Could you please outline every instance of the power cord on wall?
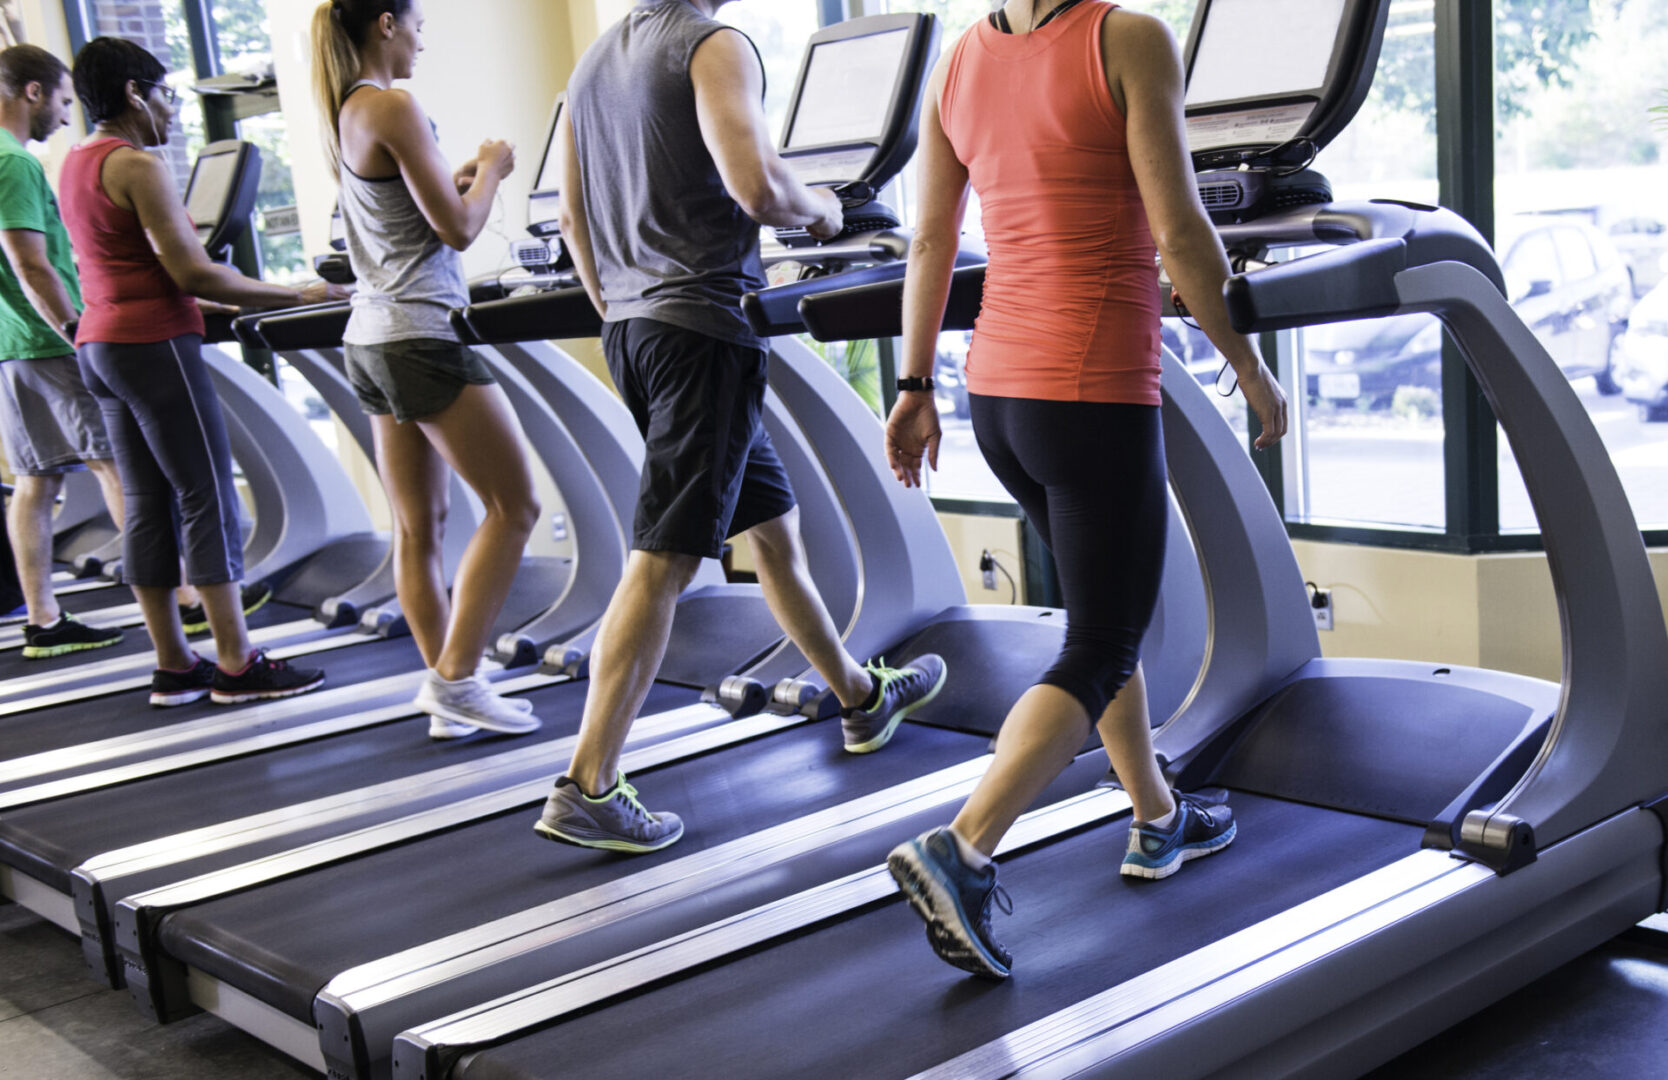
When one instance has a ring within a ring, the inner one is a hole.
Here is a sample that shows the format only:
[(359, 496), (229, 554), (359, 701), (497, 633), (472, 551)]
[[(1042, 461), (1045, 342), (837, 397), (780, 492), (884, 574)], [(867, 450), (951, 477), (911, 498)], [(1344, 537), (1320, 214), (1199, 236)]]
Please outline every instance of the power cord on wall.
[(979, 564), (985, 588), (992, 591), (996, 588), (995, 575), (998, 571), (1006, 578), (1010, 586), (1010, 595), (1009, 604), (1017, 604), (1017, 584), (1013, 576), (997, 559), (995, 554), (989, 549), (982, 549)]

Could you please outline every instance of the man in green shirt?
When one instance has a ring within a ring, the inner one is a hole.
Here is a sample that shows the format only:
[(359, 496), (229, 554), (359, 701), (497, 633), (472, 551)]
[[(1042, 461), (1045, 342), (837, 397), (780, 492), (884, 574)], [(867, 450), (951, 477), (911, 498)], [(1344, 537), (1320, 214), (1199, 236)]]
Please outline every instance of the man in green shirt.
[(114, 521), (122, 523), (122, 490), (98, 405), (81, 380), (72, 342), (82, 300), (69, 239), (42, 164), (24, 148), (30, 140), (43, 140), (68, 124), (74, 97), (68, 70), (59, 59), (37, 46), (19, 45), (0, 51), (0, 282), (0, 441), (16, 483), (6, 520), (28, 613), (23, 656), (43, 658), (115, 644), (122, 636), (119, 630), (88, 627), (61, 610), (51, 589), (53, 509), (66, 473), (87, 467), (97, 478)]

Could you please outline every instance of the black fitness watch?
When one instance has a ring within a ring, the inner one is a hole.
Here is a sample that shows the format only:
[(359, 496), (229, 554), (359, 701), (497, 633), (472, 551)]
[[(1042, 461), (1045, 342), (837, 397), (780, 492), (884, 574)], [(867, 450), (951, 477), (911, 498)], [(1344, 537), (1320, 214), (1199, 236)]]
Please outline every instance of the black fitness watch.
[(922, 391), (931, 391), (934, 387), (932, 377), (915, 377), (897, 378), (896, 383), (896, 388), (899, 392)]

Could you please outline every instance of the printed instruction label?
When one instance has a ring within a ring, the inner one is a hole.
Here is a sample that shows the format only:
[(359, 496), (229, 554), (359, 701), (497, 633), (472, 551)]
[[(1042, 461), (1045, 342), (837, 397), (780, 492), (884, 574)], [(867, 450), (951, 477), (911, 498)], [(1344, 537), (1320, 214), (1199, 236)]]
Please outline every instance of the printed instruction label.
[(1247, 111), (1191, 117), (1187, 118), (1187, 132), (1190, 151), (1194, 152), (1232, 146), (1251, 145), (1278, 145), (1296, 137), (1310, 117), (1314, 107), (1312, 102)]

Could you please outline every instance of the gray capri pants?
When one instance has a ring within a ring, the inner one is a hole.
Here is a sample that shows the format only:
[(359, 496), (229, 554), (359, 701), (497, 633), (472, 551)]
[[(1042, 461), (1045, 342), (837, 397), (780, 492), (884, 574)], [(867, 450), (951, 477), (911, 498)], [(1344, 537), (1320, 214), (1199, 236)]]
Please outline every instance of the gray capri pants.
[(233, 465), (220, 405), (201, 354), (201, 336), (193, 334), (154, 344), (84, 343), (77, 352), (84, 380), (100, 405), (122, 483), (126, 513), (123, 550), (123, 579), (132, 585), (160, 587), (178, 586), (182, 553), (189, 584), (210, 585), (241, 581), (243, 570), (239, 502), (233, 479)]

